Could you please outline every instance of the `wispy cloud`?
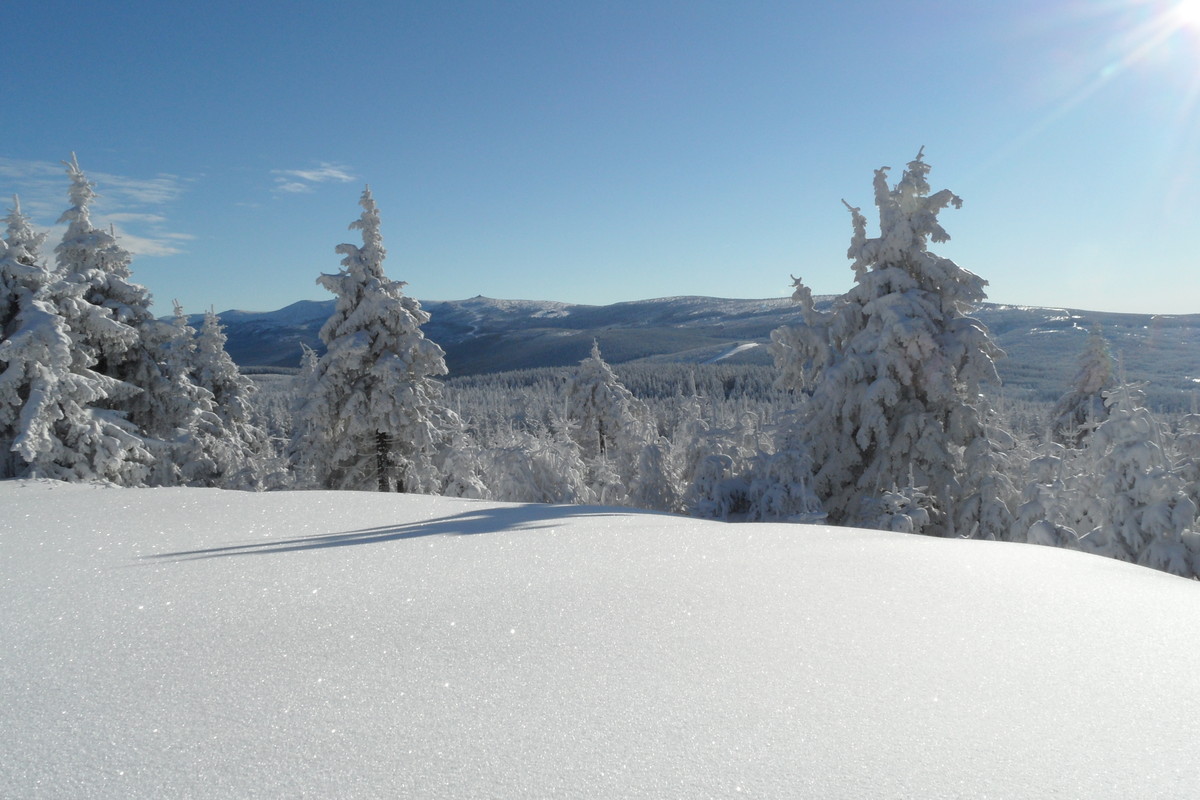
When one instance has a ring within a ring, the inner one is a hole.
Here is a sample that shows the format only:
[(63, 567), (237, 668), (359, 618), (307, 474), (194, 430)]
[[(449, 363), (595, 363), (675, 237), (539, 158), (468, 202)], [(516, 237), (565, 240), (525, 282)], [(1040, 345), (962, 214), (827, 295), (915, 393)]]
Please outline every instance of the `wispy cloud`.
[(356, 180), (355, 176), (350, 173), (349, 168), (344, 165), (323, 162), (317, 168), (289, 170), (277, 169), (271, 171), (275, 181), (274, 191), (277, 193), (292, 194), (313, 192), (318, 184), (333, 182), (340, 183), (346, 183)]
[(143, 213), (121, 212), (123, 213), (110, 213), (106, 215), (106, 219), (110, 222), (117, 223), (125, 223), (129, 222), (136, 223), (160, 224), (165, 222), (166, 218), (160, 214), (147, 213)]
[[(183, 244), (192, 239), (192, 235), (171, 230), (170, 222), (165, 213), (186, 189), (187, 179), (164, 173), (147, 179), (88, 170), (86, 160), (82, 168), (96, 187), (97, 195), (90, 208), (93, 224), (102, 228), (112, 227), (122, 246), (136, 256), (168, 256), (184, 252)], [(23, 211), (39, 226), (51, 229), (51, 243), (62, 228), (57, 228), (56, 221), (67, 205), (68, 180), (63, 163), (23, 160), (0, 157), (0, 199), (19, 195)]]
[(164, 174), (148, 179), (139, 179), (105, 173), (89, 173), (89, 178), (103, 189), (104, 193), (118, 202), (141, 205), (161, 206), (173, 202), (184, 190), (184, 180), (177, 176)]
[(161, 257), (175, 255), (186, 252), (181, 243), (194, 239), (190, 234), (164, 233), (160, 231), (151, 231), (151, 235), (143, 236), (135, 234), (120, 226), (113, 224), (113, 229), (116, 237), (121, 246), (136, 256)]

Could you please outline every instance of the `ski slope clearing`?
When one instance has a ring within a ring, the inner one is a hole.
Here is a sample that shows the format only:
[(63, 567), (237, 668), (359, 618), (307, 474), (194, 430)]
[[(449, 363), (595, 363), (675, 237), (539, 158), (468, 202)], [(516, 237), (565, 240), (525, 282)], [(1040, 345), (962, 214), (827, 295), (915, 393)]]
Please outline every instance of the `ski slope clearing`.
[(738, 345), (707, 361), (706, 363), (716, 363), (759, 346), (759, 343), (753, 342), (749, 343), (743, 343)]
[(1190, 797), (1200, 784), (1199, 584), (1147, 569), (1058, 549), (819, 527), (723, 524), (603, 508), (520, 505), (350, 492), (240, 493), (191, 489), (126, 489), (11, 481), (0, 483), (0, 796), (8, 798), (345, 798), (1062, 797), (1083, 798)]

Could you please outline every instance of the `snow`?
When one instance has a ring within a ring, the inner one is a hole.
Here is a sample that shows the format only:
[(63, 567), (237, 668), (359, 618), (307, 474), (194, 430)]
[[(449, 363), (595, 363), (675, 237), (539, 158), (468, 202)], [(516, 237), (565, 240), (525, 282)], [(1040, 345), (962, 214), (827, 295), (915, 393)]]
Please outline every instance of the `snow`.
[(1186, 797), (1200, 784), (1200, 649), (1194, 645), (1200, 586), (1169, 575), (1086, 554), (1032, 546), (783, 524), (734, 525), (596, 507), (524, 505), (354, 492), (237, 493), (212, 489), (118, 489), (40, 481), (0, 481), (0, 731), (0, 796), (25, 798), (640, 797)]
[(739, 344), (708, 360), (704, 363), (715, 363), (731, 357), (737, 354), (760, 346), (757, 342)]

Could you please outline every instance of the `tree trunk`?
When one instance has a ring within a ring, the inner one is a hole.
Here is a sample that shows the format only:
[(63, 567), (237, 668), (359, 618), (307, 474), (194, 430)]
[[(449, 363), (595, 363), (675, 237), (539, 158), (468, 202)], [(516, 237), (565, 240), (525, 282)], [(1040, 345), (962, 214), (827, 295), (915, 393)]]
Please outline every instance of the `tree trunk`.
[(380, 431), (376, 431), (376, 451), (378, 488), (379, 492), (391, 492), (391, 482), (390, 451), (387, 433)]

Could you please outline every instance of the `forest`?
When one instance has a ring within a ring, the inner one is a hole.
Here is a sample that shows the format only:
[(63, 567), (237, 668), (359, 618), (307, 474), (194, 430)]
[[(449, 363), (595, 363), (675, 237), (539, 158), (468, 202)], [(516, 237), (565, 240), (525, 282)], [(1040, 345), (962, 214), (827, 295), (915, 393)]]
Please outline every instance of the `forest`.
[(793, 299), (803, 311), (802, 323), (774, 330), (770, 349), (774, 365), (609, 365), (598, 345), (575, 368), (527, 370), (457, 378), (447, 374), (443, 349), (423, 333), (430, 314), (385, 272), (381, 215), (369, 190), (362, 192), (360, 216), (350, 224), (362, 243), (336, 245), (342, 268), (317, 280), (337, 301), (320, 334), (325, 353), (306, 350), (297, 375), (244, 375), (228, 355), (221, 321), (211, 312), (194, 328), (179, 306), (168, 320), (154, 316), (150, 292), (133, 280), (132, 258), (113, 235), (93, 225), (89, 211), (95, 188), (72, 156), (64, 234), (51, 253), (15, 198), (0, 251), (0, 478), (35, 478), (132, 486), (190, 486), (245, 490), (319, 489), (407, 492), (515, 502), (624, 506), (728, 521), (821, 523), (919, 534), (1024, 542), (1082, 550), (1194, 578), (1200, 575), (1200, 539), (1195, 530), (1200, 493), (1200, 415), (1152, 413), (1145, 401), (1146, 387), (1126, 381), (1098, 329), (1092, 332), (1057, 403), (1005, 402), (994, 363), (1003, 354), (972, 310), (984, 301), (986, 281), (928, 248), (949, 239), (938, 214), (962, 201), (949, 190), (932, 191), (920, 152), (894, 185), (883, 167), (873, 177), (879, 235), (869, 236), (866, 214), (850, 204), (853, 286), (826, 308), (795, 278)]

